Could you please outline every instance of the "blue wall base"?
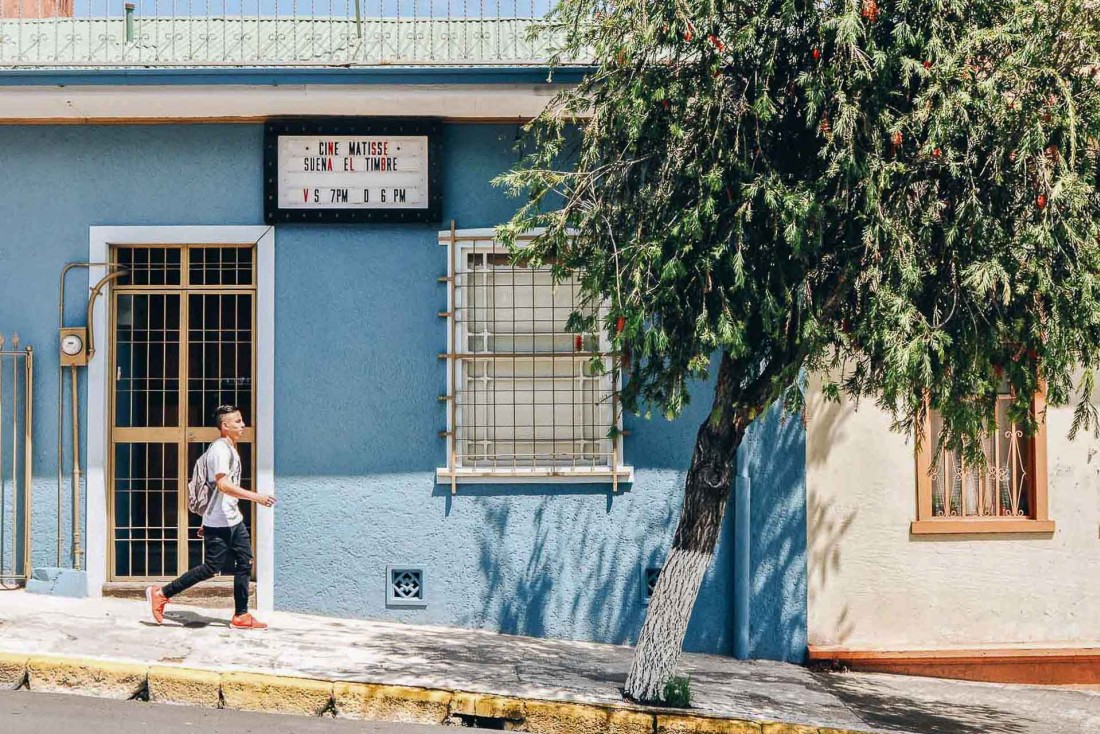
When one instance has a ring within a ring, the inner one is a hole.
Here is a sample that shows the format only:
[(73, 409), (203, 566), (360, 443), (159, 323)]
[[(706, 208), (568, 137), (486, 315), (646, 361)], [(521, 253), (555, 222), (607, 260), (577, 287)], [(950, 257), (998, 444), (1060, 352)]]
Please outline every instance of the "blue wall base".
[(31, 593), (78, 598), (87, 597), (87, 572), (54, 567), (35, 568), (26, 586), (26, 591)]

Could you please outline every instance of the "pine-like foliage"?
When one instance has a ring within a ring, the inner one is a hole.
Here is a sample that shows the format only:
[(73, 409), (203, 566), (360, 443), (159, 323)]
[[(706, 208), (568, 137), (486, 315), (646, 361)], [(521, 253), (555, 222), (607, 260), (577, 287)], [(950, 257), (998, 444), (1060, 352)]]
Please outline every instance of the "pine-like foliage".
[(1014, 418), (1033, 428), (1028, 401), (1042, 379), (1052, 404), (1065, 403), (1080, 389), (1074, 430), (1097, 424), (1089, 399), (1100, 345), (1100, 203), (1096, 188), (1100, 121), (1100, 25), (1096, 0), (850, 0), (813, 3), (807, 0), (561, 0), (542, 29), (558, 41), (559, 58), (595, 58), (595, 71), (563, 94), (530, 127), (528, 154), (502, 180), (528, 202), (503, 231), (505, 238), (533, 227), (546, 228), (525, 256), (580, 274), (588, 297), (611, 305), (605, 324), (590, 324), (578, 313), (574, 328), (606, 328), (625, 355), (624, 403), (630, 410), (652, 405), (673, 416), (683, 407), (691, 379), (705, 377), (716, 352), (727, 355), (737, 386), (711, 420), (755, 415), (779, 396), (797, 410), (802, 394), (791, 388), (801, 370), (829, 372), (826, 394), (871, 398), (895, 416), (899, 429), (910, 430), (931, 406), (944, 414), (946, 442), (962, 444), (993, 426), (993, 395), (1006, 380), (1015, 393)]

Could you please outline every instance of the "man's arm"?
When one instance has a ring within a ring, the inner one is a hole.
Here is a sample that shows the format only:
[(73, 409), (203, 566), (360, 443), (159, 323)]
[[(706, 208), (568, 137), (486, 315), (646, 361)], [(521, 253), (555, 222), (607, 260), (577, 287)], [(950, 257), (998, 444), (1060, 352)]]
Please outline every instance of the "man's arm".
[(275, 497), (268, 495), (264, 495), (247, 490), (232, 483), (227, 474), (220, 473), (216, 475), (216, 483), (217, 489), (226, 495), (255, 502), (266, 507), (272, 507), (275, 503)]

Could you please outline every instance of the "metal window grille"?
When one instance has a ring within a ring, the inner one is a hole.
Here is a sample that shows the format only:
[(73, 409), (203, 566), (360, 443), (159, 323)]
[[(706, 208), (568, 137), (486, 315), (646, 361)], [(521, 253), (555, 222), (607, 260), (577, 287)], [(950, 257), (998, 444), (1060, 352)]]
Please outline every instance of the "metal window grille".
[[(982, 448), (986, 461), (985, 468), (968, 465), (959, 452), (943, 450), (932, 479), (932, 517), (1029, 517), (1033, 516), (1034, 454), (1034, 437), (1030, 437), (1008, 418), (1008, 408), (1012, 399), (1007, 393), (998, 396), (996, 410), (996, 431), (982, 439)], [(939, 412), (933, 412), (931, 419), (931, 439), (937, 442), (942, 430), (943, 422)]]
[(620, 418), (610, 345), (602, 333), (578, 334), (565, 328), (570, 314), (583, 307), (576, 279), (555, 283), (549, 268), (513, 262), (505, 249), (495, 242), (491, 232), (448, 233), (440, 243), (450, 247), (448, 366), (448, 465), (439, 478), (450, 481), (454, 492), (457, 481), (541, 477), (610, 482), (614, 487), (630, 473), (621, 463)]

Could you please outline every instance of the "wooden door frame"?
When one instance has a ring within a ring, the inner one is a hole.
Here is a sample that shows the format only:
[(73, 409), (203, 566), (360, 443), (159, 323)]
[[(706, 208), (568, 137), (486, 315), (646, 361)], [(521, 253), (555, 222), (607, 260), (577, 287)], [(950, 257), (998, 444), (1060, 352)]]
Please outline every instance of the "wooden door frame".
[[(255, 346), (256, 362), (255, 413), (256, 492), (275, 495), (273, 467), (274, 403), (274, 245), (274, 228), (269, 226), (135, 226), (131, 227), (90, 227), (89, 261), (107, 262), (111, 246), (162, 245), (250, 245), (256, 247)], [(99, 597), (108, 576), (109, 543), (108, 488), (108, 432), (111, 415), (109, 408), (110, 388), (106, 349), (89, 362), (87, 389), (87, 552), (88, 596)], [(274, 576), (274, 513), (274, 509), (257, 512), (255, 524), (257, 603), (260, 612), (273, 609)], [(109, 290), (96, 306), (92, 324), (101, 344), (110, 344), (108, 310), (113, 294)], [(96, 283), (106, 272), (105, 267), (89, 268), (89, 283)]]

